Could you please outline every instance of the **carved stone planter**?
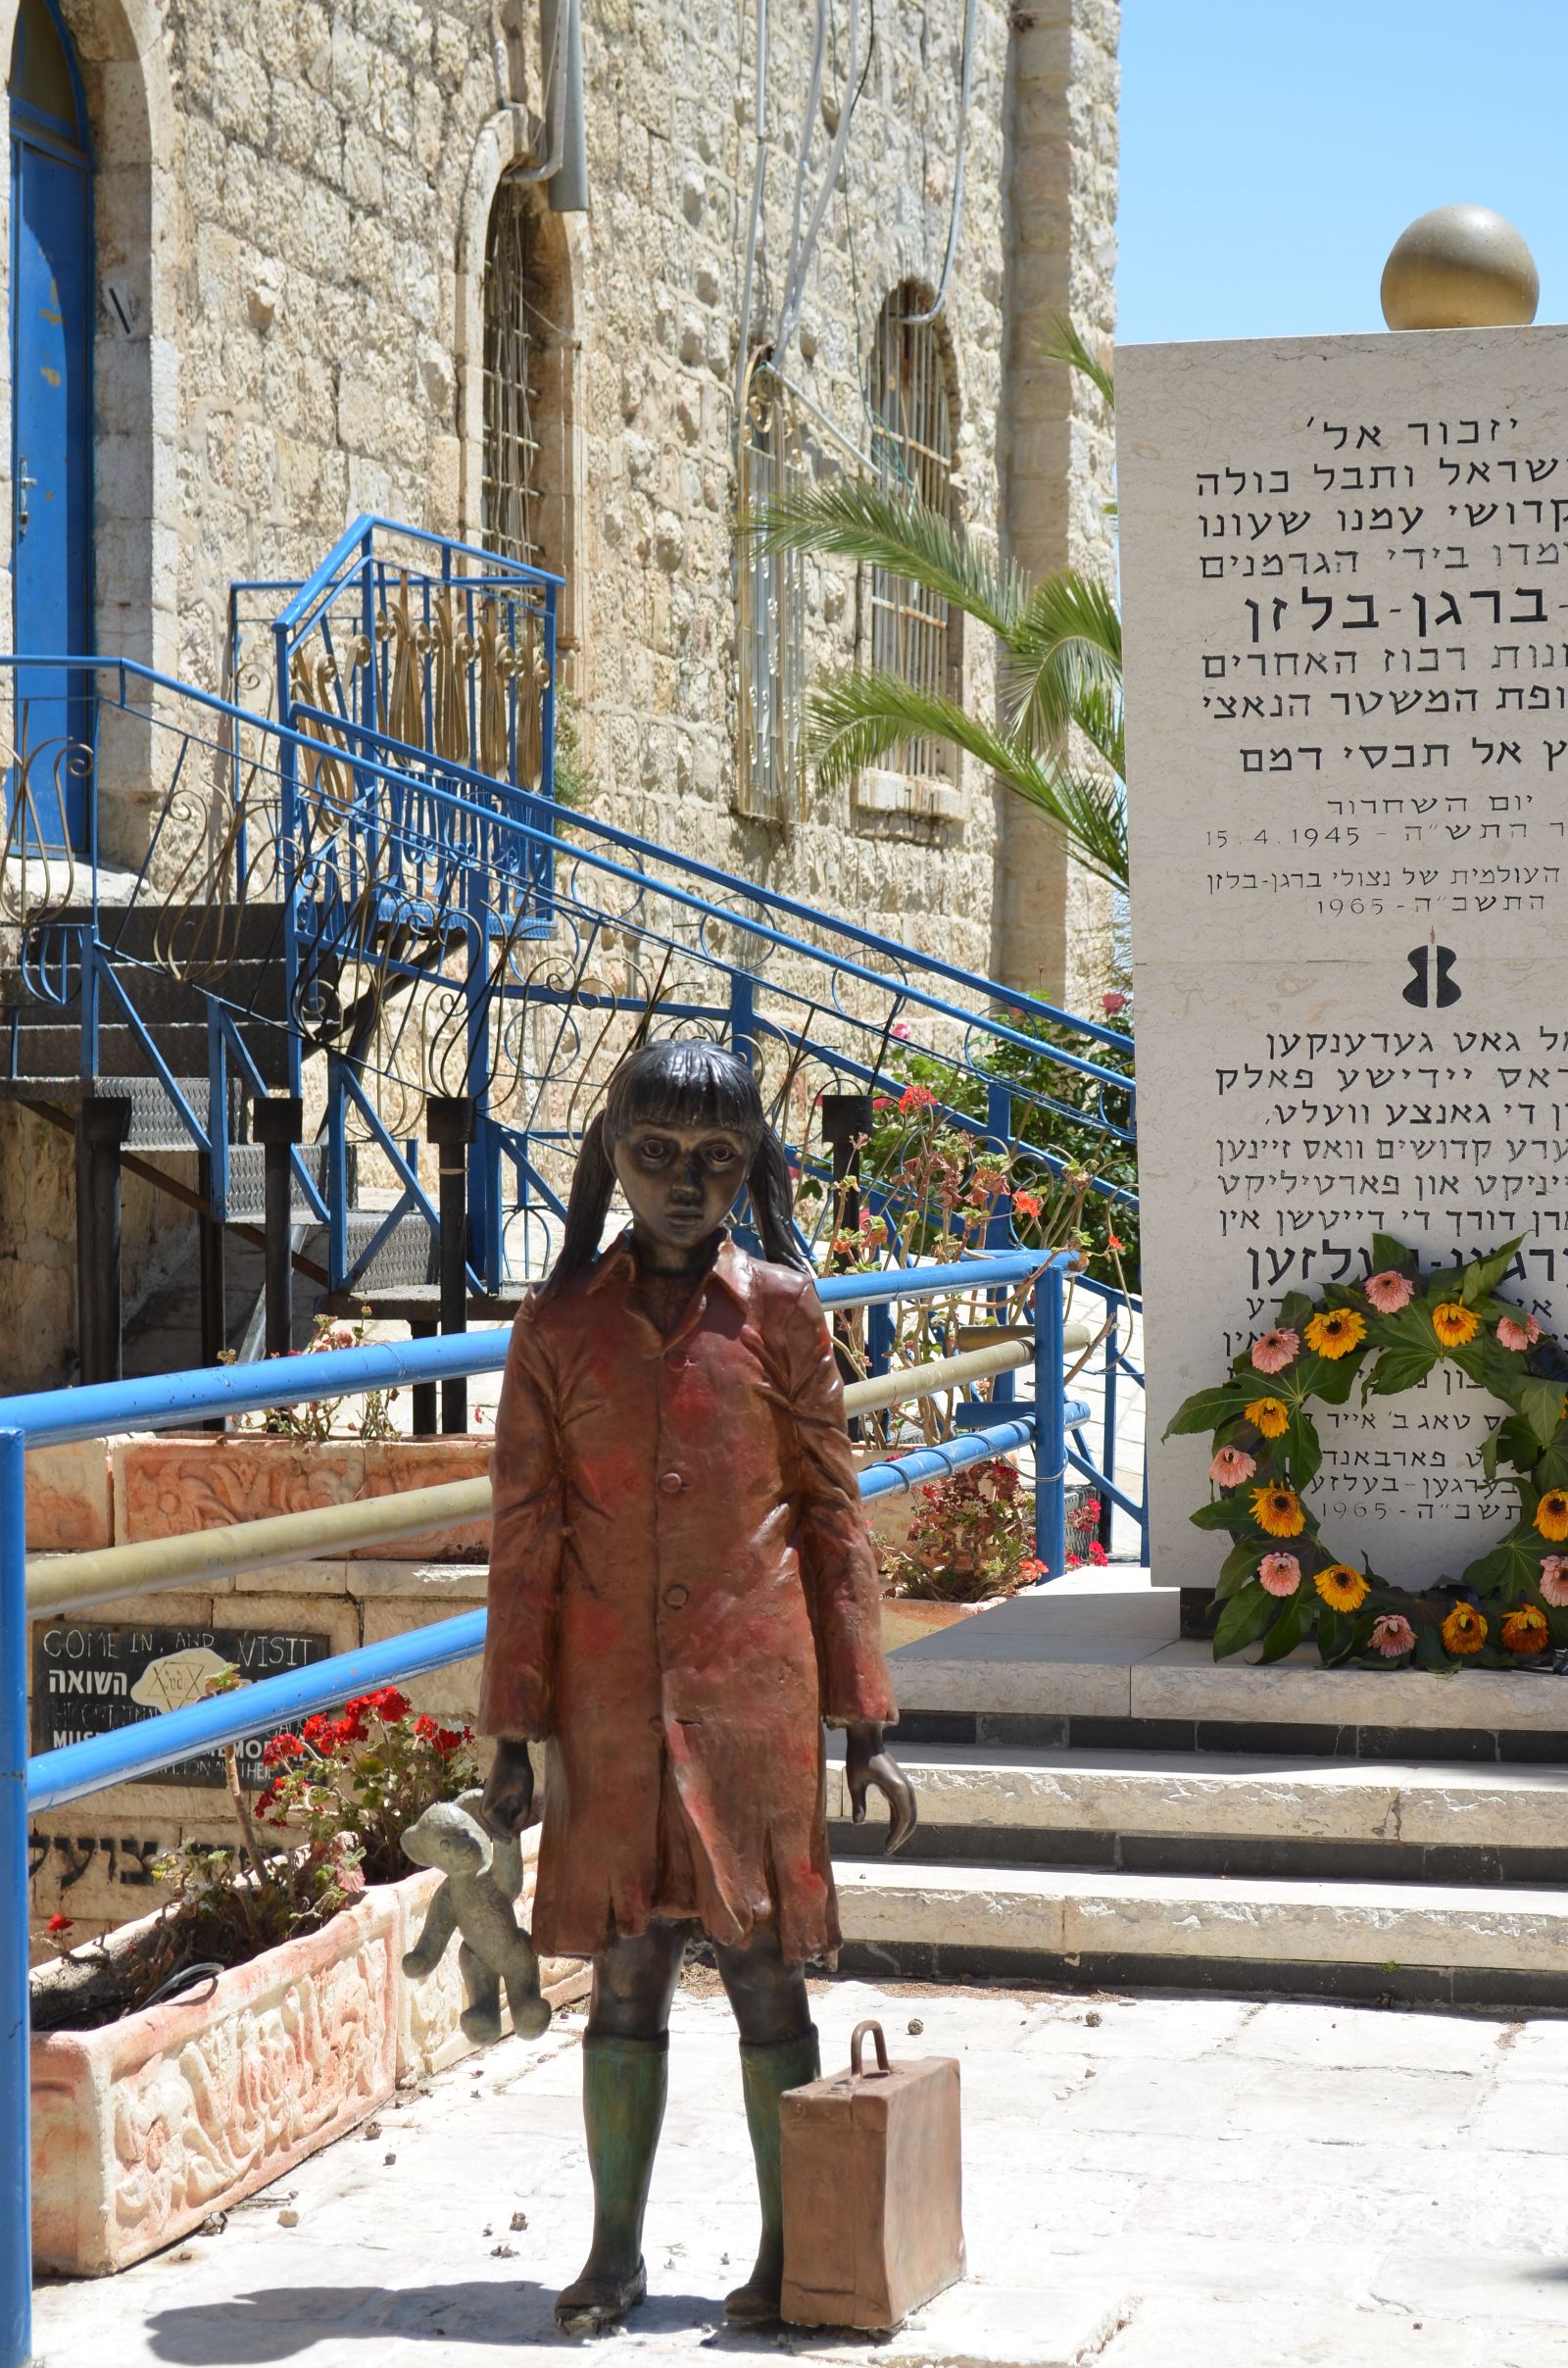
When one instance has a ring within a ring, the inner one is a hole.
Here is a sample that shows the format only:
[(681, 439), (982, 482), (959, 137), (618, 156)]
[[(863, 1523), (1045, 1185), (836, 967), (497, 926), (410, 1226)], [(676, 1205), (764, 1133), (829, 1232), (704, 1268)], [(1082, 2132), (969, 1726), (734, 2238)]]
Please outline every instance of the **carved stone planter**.
[[(491, 1444), (488, 1438), (309, 1442), (264, 1434), (144, 1438), (125, 1443), (115, 1452), (115, 1532), (120, 1543), (140, 1542), (487, 1475)], [(488, 1521), (357, 1550), (350, 1558), (409, 1559), (428, 1562), (482, 1561), (488, 1556)]]
[(91, 2276), (122, 2268), (188, 2233), (209, 2214), (248, 2195), (364, 2119), (393, 2092), (396, 2076), (399, 1987), (404, 1921), (400, 1885), (372, 1891), (321, 1928), (220, 1976), (204, 2003), (169, 2000), (95, 2031), (35, 2037), (31, 2052), (34, 2259), (39, 2265)]
[[(464, 2003), (456, 1946), (428, 1982), (407, 1981), (400, 1960), (416, 1937), (440, 1875), (424, 1870), (371, 1891), (321, 1928), (223, 1974), (199, 2005), (172, 1999), (97, 2030), (35, 2036), (31, 2052), (34, 2260), (76, 2276), (107, 2274), (140, 2260), (276, 2178), (367, 2118), (395, 2089), (472, 2051), (457, 2021)], [(573, 1959), (546, 1959), (540, 1968), (545, 1993), (556, 2006), (584, 1993), (590, 1970)]]

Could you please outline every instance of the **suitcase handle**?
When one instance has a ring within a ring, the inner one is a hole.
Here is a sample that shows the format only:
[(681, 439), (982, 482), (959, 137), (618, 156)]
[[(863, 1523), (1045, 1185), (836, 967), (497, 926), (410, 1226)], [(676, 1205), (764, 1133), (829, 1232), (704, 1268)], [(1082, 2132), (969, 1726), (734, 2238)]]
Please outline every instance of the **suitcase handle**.
[[(880, 2024), (872, 2018), (858, 2025), (854, 2031), (851, 2042), (851, 2077), (857, 2079), (884, 2077), (890, 2073), (890, 2067), (884, 2035)], [(877, 2059), (876, 2069), (868, 2075), (862, 2070), (862, 2044), (867, 2032), (872, 2036)]]

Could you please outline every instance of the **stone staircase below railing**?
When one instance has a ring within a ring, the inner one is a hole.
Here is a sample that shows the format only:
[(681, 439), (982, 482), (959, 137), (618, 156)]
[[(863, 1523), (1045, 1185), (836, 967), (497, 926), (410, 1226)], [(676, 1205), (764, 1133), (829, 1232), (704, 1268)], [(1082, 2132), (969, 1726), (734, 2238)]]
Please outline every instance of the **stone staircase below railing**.
[(1088, 1989), (1157, 1988), (1544, 2010), (1568, 2007), (1568, 1679), (1528, 1671), (1467, 1671), (1455, 1677), (1322, 1667), (1304, 1655), (1267, 1669), (1213, 1661), (1206, 1642), (1179, 1639), (1177, 1593), (1118, 1573), (1071, 1576), (894, 1653), (902, 1717), (892, 1743), (916, 1786), (922, 1822), (900, 1859), (882, 1860), (879, 1810), (858, 1830), (847, 1821), (836, 1769), (829, 1804), (849, 1970), (877, 1978), (1029, 1981)]

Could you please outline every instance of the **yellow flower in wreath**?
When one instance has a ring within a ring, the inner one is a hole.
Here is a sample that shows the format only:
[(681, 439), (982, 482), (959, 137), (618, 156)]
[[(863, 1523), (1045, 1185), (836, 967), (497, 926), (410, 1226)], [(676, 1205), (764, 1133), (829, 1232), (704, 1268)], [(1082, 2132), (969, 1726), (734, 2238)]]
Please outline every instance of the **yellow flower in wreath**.
[(1305, 1525), (1305, 1517), (1297, 1493), (1290, 1488), (1278, 1485), (1252, 1490), (1251, 1501), (1253, 1516), (1260, 1528), (1269, 1536), (1287, 1538), (1300, 1535)]
[(1289, 1427), (1289, 1409), (1283, 1401), (1272, 1397), (1262, 1397), (1248, 1404), (1245, 1409), (1245, 1418), (1256, 1428), (1263, 1438), (1271, 1440), (1283, 1436)]
[(1353, 1612), (1359, 1609), (1370, 1591), (1370, 1584), (1364, 1575), (1353, 1567), (1337, 1563), (1316, 1574), (1313, 1586), (1326, 1606), (1337, 1612)]
[(1528, 1603), (1513, 1607), (1504, 1614), (1501, 1633), (1503, 1646), (1510, 1652), (1521, 1654), (1531, 1654), (1544, 1651), (1548, 1641), (1548, 1625), (1544, 1612), (1536, 1605)]
[(1480, 1330), (1480, 1319), (1473, 1310), (1457, 1303), (1446, 1302), (1434, 1307), (1432, 1318), (1434, 1329), (1441, 1344), (1449, 1349), (1467, 1345)]
[(1335, 1360), (1352, 1353), (1366, 1338), (1366, 1321), (1358, 1312), (1345, 1307), (1315, 1313), (1305, 1325), (1305, 1338), (1309, 1348), (1327, 1359)]
[(1478, 1653), (1485, 1643), (1488, 1632), (1488, 1623), (1480, 1611), (1470, 1604), (1461, 1603), (1453, 1607), (1442, 1624), (1442, 1637), (1446, 1650), (1454, 1655), (1468, 1655)]
[(1544, 1492), (1541, 1498), (1534, 1519), (1534, 1525), (1543, 1536), (1553, 1543), (1568, 1540), (1568, 1490), (1552, 1489)]

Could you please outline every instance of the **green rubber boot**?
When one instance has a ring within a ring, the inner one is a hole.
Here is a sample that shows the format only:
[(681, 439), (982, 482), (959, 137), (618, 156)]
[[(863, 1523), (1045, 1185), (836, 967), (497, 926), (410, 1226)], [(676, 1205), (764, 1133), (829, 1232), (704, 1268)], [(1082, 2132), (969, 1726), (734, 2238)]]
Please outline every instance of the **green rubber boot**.
[(769, 2046), (742, 2044), (740, 2049), (746, 2111), (756, 2166), (762, 2224), (760, 2251), (749, 2280), (726, 2296), (725, 2313), (729, 2323), (750, 2327), (778, 2321), (783, 2270), (783, 2238), (780, 2099), (785, 2092), (817, 2080), (820, 2074), (818, 2037), (814, 2027), (801, 2038)]
[(595, 2198), (595, 2222), (591, 2253), (580, 2278), (557, 2296), (556, 2319), (563, 2333), (595, 2335), (614, 2326), (646, 2294), (646, 2271), (642, 2256), (643, 2221), (667, 2092), (667, 2034), (653, 2041), (589, 2035), (583, 2042), (584, 2121)]

